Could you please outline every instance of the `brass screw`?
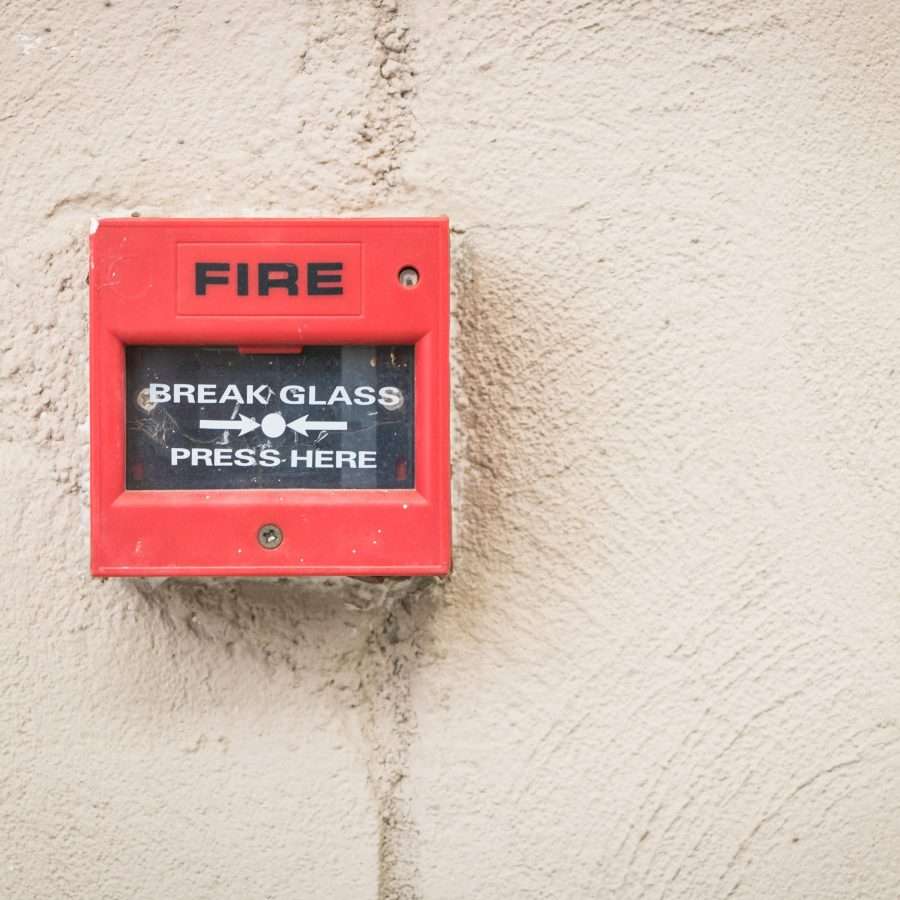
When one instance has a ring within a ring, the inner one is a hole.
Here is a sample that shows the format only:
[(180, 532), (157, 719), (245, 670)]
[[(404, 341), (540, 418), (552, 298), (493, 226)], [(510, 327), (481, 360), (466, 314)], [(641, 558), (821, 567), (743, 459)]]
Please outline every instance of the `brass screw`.
[(149, 388), (144, 388), (138, 392), (135, 399), (137, 406), (146, 412), (150, 412), (156, 407), (156, 403), (152, 400)]
[(283, 538), (283, 533), (280, 527), (274, 524), (267, 524), (260, 527), (257, 537), (260, 545), (266, 549), (274, 549), (281, 545)]

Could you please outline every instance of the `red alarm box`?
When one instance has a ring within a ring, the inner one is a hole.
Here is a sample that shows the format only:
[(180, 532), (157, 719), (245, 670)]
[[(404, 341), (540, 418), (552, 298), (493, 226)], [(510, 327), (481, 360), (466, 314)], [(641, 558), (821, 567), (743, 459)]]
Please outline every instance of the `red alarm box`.
[(92, 573), (99, 576), (439, 575), (448, 572), (450, 557), (449, 412), (449, 238), (446, 218), (361, 220), (158, 220), (130, 218), (100, 220), (92, 229), (90, 291)]

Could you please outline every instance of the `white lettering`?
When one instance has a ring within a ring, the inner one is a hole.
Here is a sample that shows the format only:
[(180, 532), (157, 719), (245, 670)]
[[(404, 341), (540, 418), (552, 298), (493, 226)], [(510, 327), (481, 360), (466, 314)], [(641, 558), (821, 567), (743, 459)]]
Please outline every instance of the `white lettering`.
[(356, 453), (353, 451), (342, 450), (335, 453), (336, 467), (337, 469), (343, 468), (345, 463), (347, 468), (356, 468)]
[(292, 468), (324, 469), (361, 468), (370, 469), (376, 467), (376, 451), (358, 451), (342, 450), (338, 451), (320, 450), (314, 450), (299, 451), (295, 449), (291, 451), (289, 463)]
[(351, 405), (352, 402), (347, 390), (342, 386), (336, 386), (333, 391), (328, 401), (329, 406), (339, 402)]
[(255, 389), (252, 385), (247, 387), (247, 404), (252, 404), (255, 402), (263, 405), (267, 405), (273, 393), (272, 389), (267, 385), (263, 385)]
[(171, 393), (168, 385), (164, 384), (151, 383), (149, 386), (149, 402), (154, 404), (170, 402), (171, 398)]
[(194, 403), (194, 386), (187, 384), (175, 384), (173, 387), (173, 398), (175, 403), (179, 403), (183, 400), (187, 403)]
[(272, 467), (277, 466), (281, 463), (280, 453), (276, 450), (271, 448), (267, 448), (260, 451), (259, 460), (261, 466), (266, 467)]
[(236, 384), (228, 384), (219, 399), (219, 403), (234, 402), (243, 403), (243, 397)]
[(281, 390), (279, 395), (281, 402), (291, 405), (296, 405), (304, 403), (304, 389), (296, 385), (285, 385)]
[(390, 386), (386, 386), (379, 389), (378, 394), (378, 400), (379, 404), (388, 409), (399, 409), (403, 403), (403, 397), (402, 392), (396, 387)]
[(308, 450), (302, 453), (302, 454), (296, 450), (291, 450), (290, 463), (291, 467), (295, 468), (301, 465), (301, 464), (307, 468), (312, 468), (312, 451)]
[(148, 387), (148, 401), (153, 404), (172, 402), (190, 404), (225, 404), (229, 403), (269, 405), (272, 398), (277, 396), (282, 403), (289, 405), (323, 406), (340, 404), (362, 406), (370, 406), (376, 402), (388, 409), (397, 409), (403, 405), (404, 398), (401, 390), (393, 386), (386, 386), (377, 390), (367, 384), (351, 389), (343, 385), (334, 386), (326, 399), (321, 395), (322, 387), (314, 385), (306, 386), (291, 384), (282, 386), (277, 392), (268, 385), (240, 385), (232, 383), (222, 388), (214, 384), (173, 384), (151, 383)]
[(257, 450), (250, 448), (235, 449), (226, 447), (214, 448), (170, 448), (170, 464), (174, 466), (181, 462), (189, 460), (189, 465), (194, 466), (219, 467), (252, 467), (258, 464), (267, 467), (273, 467), (279, 465), (282, 461), (279, 452), (273, 449), (263, 449), (259, 451), (259, 462), (257, 458)]

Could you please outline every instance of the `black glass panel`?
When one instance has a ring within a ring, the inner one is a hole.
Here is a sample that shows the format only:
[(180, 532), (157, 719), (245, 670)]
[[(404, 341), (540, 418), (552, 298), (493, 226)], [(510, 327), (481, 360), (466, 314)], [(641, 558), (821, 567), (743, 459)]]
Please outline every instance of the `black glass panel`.
[(133, 346), (126, 348), (126, 488), (133, 490), (300, 488), (305, 489), (409, 489), (414, 487), (414, 351), (412, 346), (345, 346), (304, 347), (301, 353), (242, 353), (234, 348), (183, 346)]

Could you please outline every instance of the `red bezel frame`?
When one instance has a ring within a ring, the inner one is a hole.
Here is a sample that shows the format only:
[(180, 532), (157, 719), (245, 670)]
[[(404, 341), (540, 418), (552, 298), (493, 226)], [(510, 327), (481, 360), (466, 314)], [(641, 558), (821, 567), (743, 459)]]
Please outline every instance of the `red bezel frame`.
[[(91, 484), (91, 572), (98, 576), (440, 575), (449, 571), (450, 557), (449, 368), (449, 225), (447, 219), (199, 220), (195, 219), (102, 219), (92, 228), (90, 288)], [(415, 490), (318, 490), (126, 491), (125, 486), (125, 346), (132, 344), (194, 344), (270, 348), (347, 344), (415, 344)], [(360, 243), (361, 249), (362, 312), (358, 315), (179, 315), (176, 310), (176, 245), (190, 242), (221, 243)], [(277, 549), (261, 548), (256, 537), (259, 527), (272, 521), (282, 528), (285, 539)], [(420, 282), (412, 291), (400, 285), (396, 273), (409, 264), (420, 272)]]

